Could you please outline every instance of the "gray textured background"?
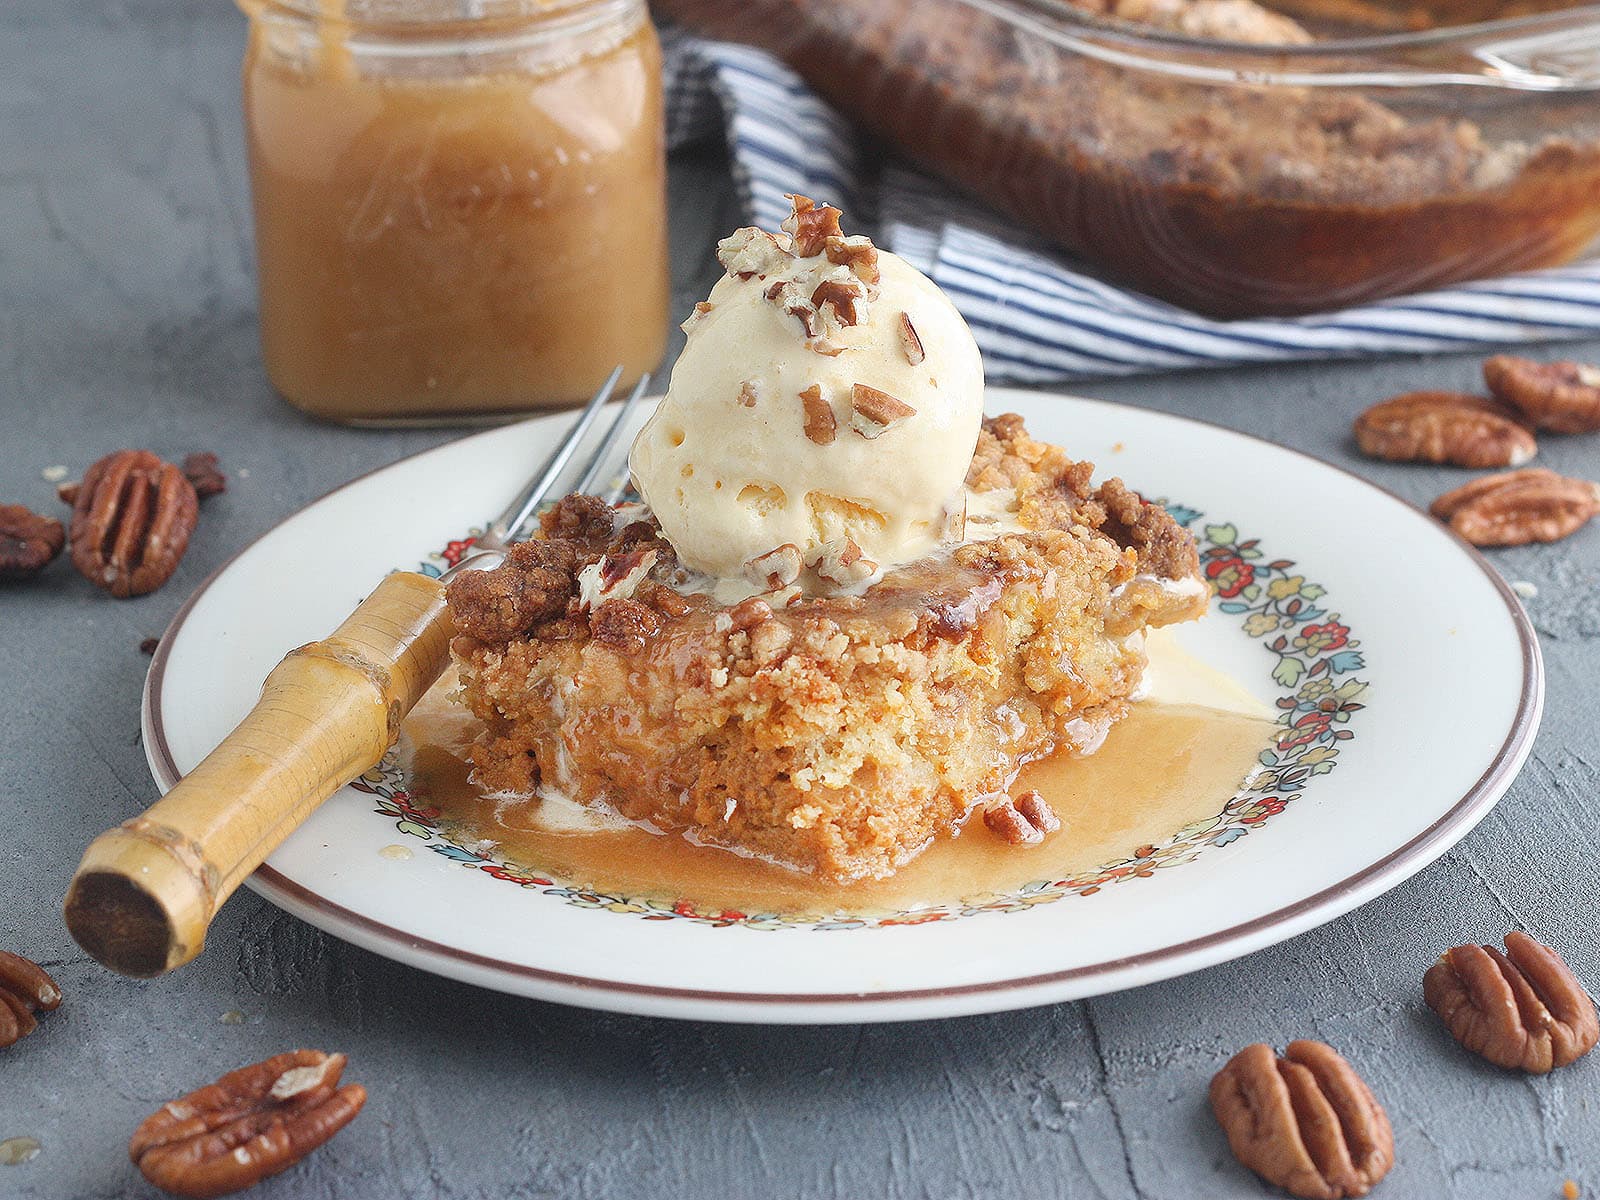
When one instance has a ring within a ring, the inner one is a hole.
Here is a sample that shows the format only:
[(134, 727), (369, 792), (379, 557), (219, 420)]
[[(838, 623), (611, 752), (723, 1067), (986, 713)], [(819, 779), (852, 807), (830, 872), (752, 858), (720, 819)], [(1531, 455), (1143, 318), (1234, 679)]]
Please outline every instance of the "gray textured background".
[[(59, 564), (40, 581), (0, 592), (0, 944), (45, 962), (68, 997), (35, 1035), (0, 1055), (0, 1137), (35, 1135), (44, 1151), (26, 1166), (0, 1166), (0, 1198), (147, 1196), (124, 1151), (129, 1132), (156, 1105), (238, 1065), (302, 1043), (345, 1050), (372, 1097), (364, 1115), (324, 1151), (254, 1194), (269, 1197), (1215, 1197), (1265, 1194), (1231, 1159), (1202, 1101), (1209, 1076), (1242, 1043), (1323, 1037), (1353, 1057), (1390, 1111), (1400, 1159), (1381, 1196), (1554, 1198), (1568, 1176), (1598, 1189), (1600, 1058), (1537, 1080), (1505, 1074), (1459, 1052), (1419, 1001), (1419, 976), (1442, 947), (1524, 926), (1565, 949), (1582, 975), (1599, 982), (1596, 675), (1600, 673), (1600, 527), (1557, 546), (1496, 554), (1501, 570), (1540, 589), (1529, 605), (1547, 653), (1550, 706), (1533, 758), (1505, 801), (1451, 855), (1392, 894), (1291, 943), (1182, 979), (1080, 1004), (938, 1023), (854, 1028), (723, 1027), (601, 1015), (496, 995), (410, 970), (329, 939), (244, 892), (228, 906), (201, 961), (158, 983), (111, 977), (76, 952), (57, 915), (69, 874), (89, 838), (155, 799), (139, 740), (138, 697), (147, 660), (136, 651), (219, 561), (283, 516), (352, 475), (452, 437), (450, 431), (364, 433), (311, 423), (272, 397), (259, 368), (237, 86), (243, 20), (220, 0), (3, 0), (0, 28), (0, 500), (53, 506), (44, 467), (80, 468), (102, 453), (131, 443), (169, 454), (215, 448), (235, 475), (228, 494), (208, 506), (191, 552), (170, 587), (141, 601), (111, 602)], [(1357, 468), (1419, 503), (1458, 479), (1451, 473), (1360, 462), (1346, 441), (1349, 418), (1369, 401), (1412, 386), (1474, 386), (1476, 359), (1464, 357), (1250, 370), (1082, 386), (1088, 393), (1219, 420)], [(677, 311), (681, 315), (709, 284), (709, 237), (735, 223), (719, 162), (675, 161)], [(1597, 442), (1548, 438), (1543, 461), (1561, 470), (1596, 473)]]

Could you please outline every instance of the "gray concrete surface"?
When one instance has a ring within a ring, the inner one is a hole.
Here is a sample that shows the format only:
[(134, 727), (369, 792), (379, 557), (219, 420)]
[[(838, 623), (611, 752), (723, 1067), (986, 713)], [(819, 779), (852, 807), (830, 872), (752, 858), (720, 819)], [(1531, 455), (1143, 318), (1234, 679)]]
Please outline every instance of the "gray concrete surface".
[[(723, 1027), (601, 1015), (502, 996), (418, 973), (328, 938), (244, 892), (227, 907), (200, 962), (161, 982), (136, 983), (106, 974), (75, 950), (57, 915), (69, 874), (90, 837), (155, 799), (139, 740), (138, 701), (146, 660), (137, 651), (217, 562), (283, 516), (354, 474), (453, 436), (449, 431), (359, 433), (303, 420), (271, 395), (259, 369), (236, 80), (242, 20), (220, 0), (5, 0), (0, 26), (0, 500), (53, 505), (42, 471), (132, 444), (171, 454), (215, 448), (235, 475), (229, 494), (209, 506), (191, 552), (170, 587), (141, 601), (110, 602), (65, 568), (0, 594), (0, 941), (45, 963), (63, 984), (68, 1002), (32, 1037), (0, 1054), (0, 1138), (31, 1134), (43, 1151), (26, 1165), (0, 1167), (0, 1198), (148, 1197), (124, 1150), (129, 1131), (156, 1105), (235, 1066), (302, 1043), (346, 1050), (372, 1096), (366, 1113), (330, 1146), (255, 1194), (272, 1198), (1071, 1197), (1213, 1198), (1267, 1194), (1232, 1161), (1203, 1103), (1208, 1077), (1242, 1043), (1323, 1037), (1355, 1058), (1389, 1108), (1400, 1161), (1380, 1196), (1553, 1199), (1567, 1177), (1600, 1190), (1600, 1057), (1539, 1080), (1507, 1075), (1459, 1052), (1420, 1003), (1418, 979), (1441, 947), (1524, 925), (1566, 950), (1581, 973), (1600, 983), (1597, 685), (1600, 668), (1600, 527), (1558, 546), (1497, 554), (1501, 570), (1540, 589), (1529, 605), (1548, 655), (1549, 710), (1532, 760), (1506, 799), (1461, 846), (1416, 879), (1344, 918), (1274, 949), (1182, 979), (1080, 1004), (932, 1024), (823, 1028)], [(1235, 371), (1083, 386), (1088, 393), (1219, 420), (1354, 467), (1423, 503), (1458, 476), (1356, 460), (1344, 431), (1368, 401), (1408, 387), (1474, 385), (1475, 359), (1463, 357)], [(679, 315), (708, 283), (707, 238), (732, 220), (718, 161), (675, 162)], [(1597, 472), (1596, 441), (1549, 439), (1543, 461), (1561, 470)]]

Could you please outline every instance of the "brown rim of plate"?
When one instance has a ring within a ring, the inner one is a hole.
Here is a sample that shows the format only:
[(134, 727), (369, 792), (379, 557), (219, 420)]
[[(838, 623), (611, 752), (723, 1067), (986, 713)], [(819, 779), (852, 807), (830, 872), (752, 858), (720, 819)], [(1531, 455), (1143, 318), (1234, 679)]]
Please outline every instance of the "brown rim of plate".
[[(1272, 912), (1197, 938), (1139, 954), (1057, 971), (970, 984), (889, 991), (830, 993), (735, 992), (659, 986), (570, 974), (513, 963), (417, 937), (331, 901), (264, 863), (246, 882), (271, 902), (276, 894), (343, 925), (407, 951), (425, 953), (505, 976), (605, 994), (748, 1005), (838, 1005), (938, 999), (1018, 990), (1075, 981), (1171, 962), (1286, 925), (1428, 854), (1439, 841), (1460, 828), (1462, 836), (1490, 809), (1520, 750), (1533, 739), (1542, 702), (1543, 665), (1536, 635), (1518, 598), (1501, 575), (1477, 549), (1443, 525), (1430, 522), (1482, 571), (1507, 607), (1520, 644), (1523, 672), (1522, 689), (1508, 735), (1479, 779), (1441, 817), (1402, 846), (1330, 887)], [(375, 474), (432, 452), (437, 446), (405, 456), (349, 480), (282, 518), (216, 568), (181, 606), (162, 635), (148, 672), (141, 705), (156, 781), (164, 794), (181, 778), (165, 735), (160, 709), (161, 690), (170, 649), (195, 605), (222, 574), (259, 542), (291, 518)], [(1141, 409), (1168, 419), (1219, 430), (1311, 461), (1407, 507), (1426, 520), (1426, 514), (1391, 490), (1306, 452), (1213, 422), (1154, 409)], [(1139, 407), (1063, 394), (1058, 398), (1122, 409)], [(466, 437), (490, 437), (500, 432), (503, 426)]]

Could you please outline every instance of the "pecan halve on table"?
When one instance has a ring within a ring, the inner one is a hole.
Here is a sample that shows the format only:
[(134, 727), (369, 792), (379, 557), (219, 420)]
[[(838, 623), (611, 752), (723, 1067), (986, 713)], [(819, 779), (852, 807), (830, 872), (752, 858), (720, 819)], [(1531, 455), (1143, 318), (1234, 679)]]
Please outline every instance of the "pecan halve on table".
[(91, 466), (73, 494), (74, 509), (69, 534), (72, 561), (83, 576), (118, 599), (154, 592), (172, 576), (186, 551), (198, 517), (198, 498), (194, 486), (178, 467), (145, 450), (123, 450), (103, 457)]
[(65, 532), (59, 520), (37, 514), (22, 505), (0, 505), (0, 580), (17, 580), (31, 577), (48, 565), (62, 550), (65, 540)]
[(1510, 355), (1496, 355), (1484, 361), (1483, 370), (1486, 383), (1496, 397), (1520, 411), (1536, 428), (1562, 434), (1600, 432), (1600, 367), (1571, 361), (1545, 363)]
[(1559, 954), (1518, 930), (1505, 935), (1505, 953), (1493, 946), (1465, 945), (1448, 950), (1424, 975), (1424, 1000), (1461, 1045), (1500, 1067), (1541, 1074), (1570, 1063), (1588, 1053), (1600, 1039), (1600, 1021), (1593, 1001)]
[(29, 1034), (37, 1027), (36, 1013), (54, 1011), (61, 1004), (62, 994), (55, 982), (45, 970), (30, 960), (10, 952), (0, 950), (0, 1048), (8, 1047)]
[(334, 1136), (359, 1113), (367, 1097), (361, 1085), (339, 1083), (346, 1056), (305, 1049), (281, 1054), (223, 1076), (219, 1081), (165, 1105), (142, 1123), (129, 1143), (130, 1157), (150, 1183), (178, 1195), (201, 1198), (218, 1197), (242, 1190), (293, 1165)]
[(1573, 534), (1600, 513), (1600, 484), (1561, 475), (1542, 467), (1483, 476), (1438, 497), (1429, 508), (1431, 513), (1476, 546), (1511, 546), (1555, 541)]
[(1359, 448), (1367, 455), (1393, 461), (1417, 461), (1477, 468), (1516, 467), (1532, 459), (1538, 451), (1534, 434), (1519, 419), (1515, 410), (1498, 401), (1456, 392), (1422, 391), (1399, 395), (1371, 406), (1357, 417), (1352, 428)]
[(1394, 1165), (1393, 1133), (1384, 1110), (1351, 1065), (1332, 1048), (1318, 1041), (1292, 1041), (1281, 1058), (1264, 1042), (1245, 1047), (1210, 1082), (1210, 1103), (1238, 1161), (1266, 1180), (1305, 1200), (1335, 1200), (1364, 1196)]

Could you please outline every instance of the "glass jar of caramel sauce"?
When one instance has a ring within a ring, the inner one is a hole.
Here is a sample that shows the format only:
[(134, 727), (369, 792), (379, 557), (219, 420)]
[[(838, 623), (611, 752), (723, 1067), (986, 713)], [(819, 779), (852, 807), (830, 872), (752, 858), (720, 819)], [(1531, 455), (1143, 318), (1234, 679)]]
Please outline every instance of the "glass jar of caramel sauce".
[(620, 362), (627, 382), (657, 364), (667, 340), (668, 299), (660, 49), (643, 0), (238, 0), (251, 19), (242, 81), (257, 245), (263, 357), (271, 382), (290, 403), (320, 417), (355, 424), (429, 423), (503, 416), (585, 400)]

